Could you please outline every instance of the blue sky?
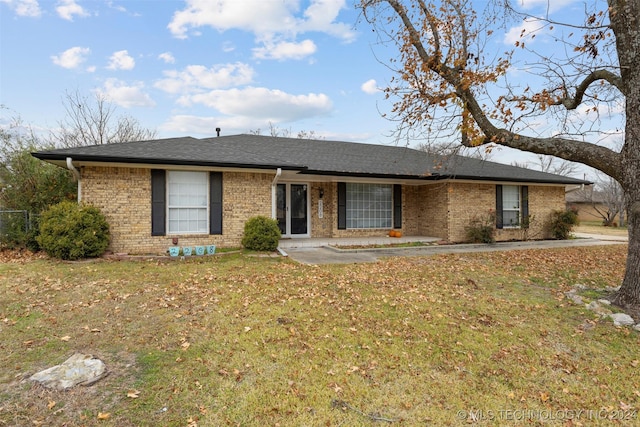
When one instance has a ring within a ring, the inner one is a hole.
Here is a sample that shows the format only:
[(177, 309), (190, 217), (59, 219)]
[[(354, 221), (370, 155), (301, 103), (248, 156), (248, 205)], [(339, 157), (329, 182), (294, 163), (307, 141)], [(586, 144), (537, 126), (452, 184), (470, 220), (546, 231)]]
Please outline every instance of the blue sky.
[[(79, 92), (88, 96), (97, 92), (107, 97), (122, 112), (136, 118), (143, 127), (157, 130), (159, 137), (186, 136), (201, 137), (214, 136), (216, 127), (222, 128), (222, 134), (237, 134), (259, 129), (268, 135), (270, 124), (296, 133), (301, 130), (312, 131), (326, 139), (393, 144), (388, 136), (395, 126), (379, 114), (389, 111), (392, 105), (378, 89), (391, 80), (392, 74), (382, 62), (396, 54), (395, 50), (378, 45), (370, 24), (360, 20), (352, 0), (174, 0), (164, 1), (142, 0), (0, 0), (0, 102), (5, 108), (1, 119), (5, 125), (9, 116), (17, 115), (40, 132), (54, 127), (64, 118), (63, 98), (66, 92)], [(518, 0), (518, 4), (534, 15), (548, 10), (560, 17), (584, 12), (583, 3), (577, 0)], [(536, 23), (517, 23), (505, 29), (500, 50), (507, 50), (523, 28), (534, 28)], [(507, 162), (527, 157), (509, 150), (501, 151), (492, 160)]]

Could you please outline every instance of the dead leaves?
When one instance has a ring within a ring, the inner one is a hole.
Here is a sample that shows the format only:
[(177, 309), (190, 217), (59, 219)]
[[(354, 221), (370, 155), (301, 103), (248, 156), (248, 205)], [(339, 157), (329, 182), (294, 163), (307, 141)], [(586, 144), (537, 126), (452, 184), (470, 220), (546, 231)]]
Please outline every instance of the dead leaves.
[(8, 263), (23, 264), (29, 262), (39, 259), (45, 259), (47, 258), (46, 254), (42, 253), (34, 253), (28, 250), (20, 249), (12, 250), (14, 249), (0, 249), (0, 263)]
[[(118, 403), (106, 407), (102, 398), (87, 399), (87, 420), (70, 420), (73, 407), (61, 397), (48, 395), (39, 402), (40, 412), (49, 415), (64, 408), (68, 423), (98, 424), (98, 413), (103, 425), (131, 422), (145, 410), (154, 423), (206, 425), (224, 412), (259, 396), (291, 402), (294, 412), (311, 405), (319, 411), (318, 395), (331, 395), (369, 413), (368, 399), (390, 403), (371, 408), (420, 417), (452, 398), (458, 401), (494, 391), (511, 404), (554, 407), (583, 398), (582, 384), (589, 391), (587, 403), (609, 405), (637, 401), (640, 391), (627, 380), (608, 381), (618, 370), (604, 371), (600, 347), (617, 358), (620, 370), (631, 373), (640, 366), (638, 355), (626, 356), (617, 336), (610, 347), (600, 335), (590, 338), (599, 345), (580, 347), (559, 329), (552, 309), (558, 304), (552, 288), (594, 274), (594, 281), (615, 281), (624, 267), (622, 250), (609, 248), (472, 255), (454, 255), (386, 260), (366, 265), (311, 267), (284, 262), (275, 267), (239, 261), (226, 269), (212, 264), (190, 265), (117, 264), (117, 271), (108, 263), (58, 271), (54, 265), (42, 272), (32, 271), (21, 277), (19, 290), (8, 286), (9, 303), (0, 310), (0, 325), (22, 355), (49, 344), (65, 352), (70, 346), (127, 348), (147, 357), (145, 364), (158, 377), (147, 383), (131, 381), (112, 392)], [(279, 407), (280, 412), (259, 416), (264, 425), (288, 424), (282, 417), (286, 409)], [(408, 390), (427, 399), (432, 405), (403, 397)], [(4, 366), (30, 368), (24, 362), (12, 357)], [(556, 342), (564, 342), (573, 352), (554, 351)], [(432, 424), (446, 425), (441, 409)], [(523, 379), (532, 379), (536, 387), (524, 388)], [(607, 400), (596, 397), (599, 390), (607, 394)], [(576, 355), (589, 355), (586, 363)], [(572, 335), (580, 320), (570, 327)], [(367, 396), (364, 402), (353, 396)]]
[(98, 412), (97, 417), (97, 419), (103, 421), (108, 420), (111, 418), (111, 414), (110, 413), (102, 412)]

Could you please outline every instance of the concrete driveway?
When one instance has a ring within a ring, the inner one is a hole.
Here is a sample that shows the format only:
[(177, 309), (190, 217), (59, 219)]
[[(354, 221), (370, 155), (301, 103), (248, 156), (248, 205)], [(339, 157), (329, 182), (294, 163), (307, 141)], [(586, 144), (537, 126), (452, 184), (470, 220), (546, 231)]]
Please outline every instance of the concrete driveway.
[(291, 259), (300, 263), (313, 265), (326, 264), (344, 264), (374, 262), (381, 258), (399, 256), (426, 256), (438, 254), (456, 253), (491, 252), (499, 251), (554, 248), (619, 244), (626, 243), (627, 239), (616, 236), (590, 235), (576, 235), (577, 239), (563, 240), (531, 241), (521, 242), (502, 242), (494, 244), (471, 244), (437, 245), (403, 248), (384, 248), (340, 249), (329, 246), (313, 247), (287, 248), (283, 250)]

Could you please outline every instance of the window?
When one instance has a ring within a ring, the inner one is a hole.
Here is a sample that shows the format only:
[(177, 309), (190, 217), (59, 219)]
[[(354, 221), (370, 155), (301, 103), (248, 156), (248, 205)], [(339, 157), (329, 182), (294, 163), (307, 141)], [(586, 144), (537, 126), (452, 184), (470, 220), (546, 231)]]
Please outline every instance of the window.
[(170, 171), (168, 173), (167, 185), (168, 233), (173, 234), (205, 234), (209, 232), (208, 215), (208, 177), (206, 172)]
[(520, 192), (518, 186), (509, 186), (505, 185), (503, 188), (503, 227), (518, 227), (520, 222)]
[(393, 210), (393, 186), (384, 184), (346, 183), (346, 228), (357, 229), (388, 228), (392, 228)]
[(522, 224), (522, 219), (528, 217), (528, 186), (498, 185), (496, 188), (496, 204), (497, 228), (519, 228)]

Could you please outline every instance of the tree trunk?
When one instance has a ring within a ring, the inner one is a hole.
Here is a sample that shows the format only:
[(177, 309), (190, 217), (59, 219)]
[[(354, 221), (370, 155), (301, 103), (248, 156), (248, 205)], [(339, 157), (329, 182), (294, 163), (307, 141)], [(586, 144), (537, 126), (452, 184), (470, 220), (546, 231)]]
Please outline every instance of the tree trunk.
[(625, 193), (629, 240), (628, 253), (625, 276), (620, 290), (615, 300), (618, 305), (629, 308), (640, 309), (640, 150), (640, 74), (638, 70), (640, 66), (640, 0), (609, 0), (611, 25), (616, 35), (616, 42), (626, 106), (625, 142), (621, 151), (622, 161), (622, 169), (620, 173), (622, 180), (621, 185)]
[[(637, 183), (635, 191), (635, 197), (628, 197), (630, 200), (627, 205), (628, 218), (627, 219), (629, 238), (629, 242), (627, 259), (625, 276), (620, 290), (614, 302), (621, 307), (637, 309), (640, 305), (640, 183)], [(640, 318), (635, 320), (640, 322)]]

